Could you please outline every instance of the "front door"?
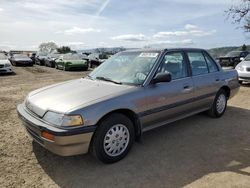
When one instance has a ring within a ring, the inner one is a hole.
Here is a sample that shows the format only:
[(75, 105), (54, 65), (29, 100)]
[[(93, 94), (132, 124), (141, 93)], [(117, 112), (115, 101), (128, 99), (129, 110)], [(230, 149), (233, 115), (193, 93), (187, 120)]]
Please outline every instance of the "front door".
[(173, 119), (186, 113), (189, 113), (193, 106), (190, 103), (193, 97), (194, 88), (192, 79), (189, 74), (187, 62), (185, 61), (185, 57), (183, 51), (173, 51), (166, 53), (158, 69), (157, 73), (162, 72), (169, 72), (173, 78), (170, 82), (166, 82), (154, 84), (150, 84), (145, 88), (146, 94), (147, 106), (147, 110), (141, 114), (142, 118), (142, 122), (144, 126), (143, 129), (145, 131), (158, 126), (162, 125), (166, 123), (171, 119)]

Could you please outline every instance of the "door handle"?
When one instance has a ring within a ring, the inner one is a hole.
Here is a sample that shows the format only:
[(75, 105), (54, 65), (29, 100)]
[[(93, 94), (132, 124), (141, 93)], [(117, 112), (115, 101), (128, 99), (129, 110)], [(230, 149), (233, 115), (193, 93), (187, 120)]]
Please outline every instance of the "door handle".
[(217, 82), (220, 81), (219, 77), (218, 79), (217, 77), (215, 81)]
[(191, 87), (187, 85), (182, 88), (186, 89), (189, 89)]

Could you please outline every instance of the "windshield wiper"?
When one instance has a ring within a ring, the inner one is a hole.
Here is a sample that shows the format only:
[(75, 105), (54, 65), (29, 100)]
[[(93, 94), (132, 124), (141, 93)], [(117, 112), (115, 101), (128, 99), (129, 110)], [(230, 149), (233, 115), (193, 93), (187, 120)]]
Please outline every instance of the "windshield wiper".
[(96, 79), (110, 82), (117, 84), (123, 84), (120, 82), (118, 82), (106, 77), (98, 76), (100, 77), (96, 77)]

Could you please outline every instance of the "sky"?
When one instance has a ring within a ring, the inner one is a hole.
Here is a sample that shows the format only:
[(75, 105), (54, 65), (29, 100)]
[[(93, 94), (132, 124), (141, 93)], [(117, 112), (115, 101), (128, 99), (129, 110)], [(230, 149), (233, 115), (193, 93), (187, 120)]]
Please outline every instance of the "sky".
[(123, 0), (22, 0), (0, 0), (0, 49), (7, 50), (37, 50), (40, 43), (53, 41), (59, 46), (66, 45), (70, 46), (73, 50), (101, 47), (117, 47), (121, 46), (130, 48), (153, 47), (159, 48), (182, 47), (190, 47), (209, 48), (225, 46), (235, 46), (249, 43), (249, 34), (246, 33), (236, 25), (232, 24), (232, 20), (227, 19), (225, 11), (239, 0)]

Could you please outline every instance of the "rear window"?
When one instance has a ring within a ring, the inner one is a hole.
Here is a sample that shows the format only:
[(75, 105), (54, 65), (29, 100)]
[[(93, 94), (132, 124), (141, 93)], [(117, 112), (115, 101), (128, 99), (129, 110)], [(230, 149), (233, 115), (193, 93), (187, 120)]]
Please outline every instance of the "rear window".
[(212, 57), (210, 57), (206, 54), (204, 54), (207, 64), (209, 71), (210, 72), (217, 72), (218, 70), (218, 68), (214, 61), (210, 58)]

